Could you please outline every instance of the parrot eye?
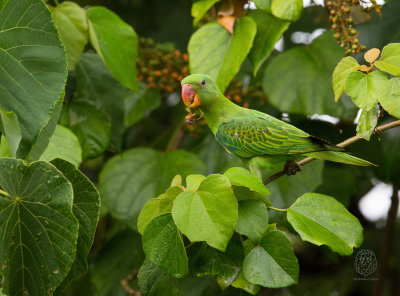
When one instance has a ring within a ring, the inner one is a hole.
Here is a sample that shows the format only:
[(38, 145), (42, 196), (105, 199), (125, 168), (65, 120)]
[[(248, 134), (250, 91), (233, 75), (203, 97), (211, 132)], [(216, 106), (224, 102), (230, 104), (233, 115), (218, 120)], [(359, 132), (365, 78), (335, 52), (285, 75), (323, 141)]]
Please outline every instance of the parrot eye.
[(202, 85), (205, 85), (206, 83), (205, 79), (204, 81), (203, 79), (201, 82)]

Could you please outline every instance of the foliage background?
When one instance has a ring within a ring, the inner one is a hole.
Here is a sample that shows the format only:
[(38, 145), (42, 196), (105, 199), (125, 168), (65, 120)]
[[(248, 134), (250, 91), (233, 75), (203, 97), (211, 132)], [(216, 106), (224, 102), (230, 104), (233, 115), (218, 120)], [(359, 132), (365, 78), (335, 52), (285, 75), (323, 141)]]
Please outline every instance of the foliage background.
[[(179, 79), (188, 73), (185, 55), (190, 38), (197, 28), (193, 27), (191, 13), (192, 1), (134, 0), (74, 1), (82, 7), (100, 5), (107, 7), (132, 26), (139, 37), (138, 77), (145, 82), (139, 86), (139, 95), (132, 95), (115, 80), (88, 44), (77, 68), (69, 73), (64, 104), (60, 119), (61, 124), (68, 127), (81, 139), (89, 139), (92, 132), (94, 140), (81, 143), (84, 161), (79, 167), (99, 188), (102, 199), (101, 217), (89, 257), (89, 272), (82, 278), (72, 283), (65, 291), (65, 295), (127, 295), (126, 282), (133, 290), (138, 290), (138, 278), (129, 278), (144, 262), (140, 235), (132, 229), (136, 228), (136, 218), (145, 200), (138, 201), (132, 212), (126, 213), (126, 196), (143, 194), (153, 197), (165, 191), (177, 170), (181, 175), (222, 173), (230, 167), (243, 165), (238, 160), (225, 152), (212, 137), (206, 125), (185, 127), (184, 120), (186, 112), (179, 98)], [(334, 104), (331, 87), (331, 73), (343, 54), (329, 33), (321, 37), (316, 53), (323, 53), (322, 58), (325, 64), (321, 71), (315, 71), (319, 64), (304, 62), (300, 47), (291, 37), (296, 31), (311, 33), (320, 28), (330, 29), (328, 12), (317, 5), (305, 8), (300, 19), (292, 24), (284, 34), (283, 53), (273, 51), (254, 79), (252, 63), (246, 59), (227, 91), (237, 103), (266, 112), (279, 118), (289, 118), (292, 124), (318, 137), (336, 144), (354, 135), (357, 109), (348, 98), (342, 97), (338, 106)], [(333, 196), (345, 205), (360, 221), (364, 229), (364, 241), (361, 248), (370, 249), (379, 257), (385, 249), (390, 250), (386, 264), (383, 268), (386, 278), (383, 295), (396, 295), (400, 293), (398, 285), (400, 258), (395, 250), (400, 249), (399, 228), (399, 218), (395, 223), (395, 230), (385, 227), (385, 220), (374, 222), (368, 221), (359, 210), (359, 200), (379, 181), (400, 186), (400, 132), (394, 129), (384, 133), (380, 139), (372, 137), (370, 142), (359, 141), (347, 149), (355, 154), (378, 164), (378, 168), (362, 168), (318, 161), (308, 164), (298, 176), (281, 178), (268, 186), (276, 207), (287, 207), (301, 194), (312, 191)], [(293, 244), (301, 269), (298, 285), (278, 290), (262, 289), (259, 295), (369, 295), (378, 281), (358, 281), (354, 267), (355, 253), (350, 256), (340, 256), (327, 247), (318, 247), (306, 242), (302, 242), (280, 213), (272, 212), (269, 221), (282, 223)], [(390, 42), (400, 42), (400, 1), (392, 0), (382, 7), (382, 15), (372, 12), (372, 19), (357, 26), (360, 42), (369, 48), (376, 47), (381, 49)], [(183, 281), (173, 280), (170, 287), (180, 285), (183, 295), (222, 295), (214, 278), (207, 276), (198, 281), (191, 275)], [(143, 176), (123, 189), (106, 185), (106, 180), (114, 183), (113, 175), (104, 170), (105, 164), (109, 170), (113, 165), (122, 172), (116, 177), (118, 184), (132, 175)], [(146, 70), (152, 62), (173, 68), (162, 82), (159, 76)], [(70, 123), (75, 115), (84, 117), (88, 114), (96, 114), (86, 127)], [(331, 115), (340, 119), (333, 124), (313, 115), (315, 113)], [(307, 108), (299, 108), (295, 103), (287, 105), (283, 99), (289, 97), (301, 102)], [(103, 197), (109, 195), (119, 193), (123, 202), (117, 203)], [(229, 287), (223, 295), (240, 295), (241, 290)], [(286, 93), (288, 86), (299, 87), (303, 92), (298, 94)], [(119, 110), (117, 98), (126, 98), (125, 110)], [(312, 71), (311, 80), (302, 77), (302, 71)], [(383, 276), (382, 270), (372, 274), (377, 278)], [(86, 101), (97, 102), (97, 106), (88, 105)], [(121, 115), (127, 110), (127, 115), (121, 122)], [(360, 61), (363, 57), (359, 54), (355, 57)], [(183, 150), (177, 155), (176, 148)], [(130, 217), (131, 222), (126, 222), (126, 217)], [(383, 121), (391, 117), (387, 114)], [(153, 184), (147, 187), (142, 184)]]

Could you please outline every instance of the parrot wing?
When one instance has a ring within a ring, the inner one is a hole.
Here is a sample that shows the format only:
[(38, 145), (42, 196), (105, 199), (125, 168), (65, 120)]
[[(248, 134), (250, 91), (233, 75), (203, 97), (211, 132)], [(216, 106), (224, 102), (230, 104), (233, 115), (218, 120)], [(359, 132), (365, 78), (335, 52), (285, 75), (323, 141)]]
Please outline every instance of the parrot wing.
[(216, 138), (228, 151), (237, 156), (246, 158), (250, 157), (266, 155), (303, 154), (318, 151), (332, 150), (335, 151), (342, 151), (342, 149), (317, 138), (311, 136), (305, 132), (293, 126), (272, 117), (258, 116), (254, 116), (247, 118), (241, 118), (235, 119), (222, 123), (218, 128), (216, 134)]

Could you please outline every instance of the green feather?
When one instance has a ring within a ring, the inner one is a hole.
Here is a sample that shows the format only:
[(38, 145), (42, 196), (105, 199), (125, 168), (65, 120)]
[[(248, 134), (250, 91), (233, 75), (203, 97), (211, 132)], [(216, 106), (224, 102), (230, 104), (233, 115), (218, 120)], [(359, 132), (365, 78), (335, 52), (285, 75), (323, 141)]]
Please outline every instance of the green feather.
[(210, 76), (201, 74), (193, 74), (182, 80), (182, 84), (189, 84), (196, 92), (201, 103), (200, 108), (209, 127), (215, 135), (218, 142), (229, 152), (239, 157), (248, 161), (254, 158), (296, 159), (300, 156), (310, 156), (321, 159), (349, 164), (364, 166), (373, 164), (369, 162), (345, 153), (343, 148), (338, 147), (318, 138), (311, 136), (307, 133), (291, 125), (259, 111), (243, 108), (237, 105), (225, 98), (216, 85), (214, 80)]

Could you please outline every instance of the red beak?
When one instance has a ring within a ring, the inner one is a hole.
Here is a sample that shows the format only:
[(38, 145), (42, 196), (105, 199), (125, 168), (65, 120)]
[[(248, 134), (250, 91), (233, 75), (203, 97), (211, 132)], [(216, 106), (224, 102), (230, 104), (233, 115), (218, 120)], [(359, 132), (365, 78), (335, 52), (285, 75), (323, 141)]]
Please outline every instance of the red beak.
[(191, 86), (190, 84), (184, 84), (182, 87), (182, 99), (185, 105), (190, 108), (195, 108), (201, 105), (201, 103), (196, 92)]

